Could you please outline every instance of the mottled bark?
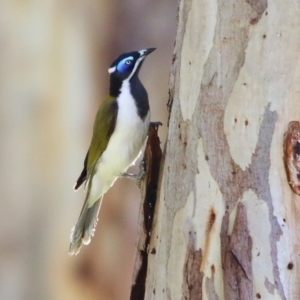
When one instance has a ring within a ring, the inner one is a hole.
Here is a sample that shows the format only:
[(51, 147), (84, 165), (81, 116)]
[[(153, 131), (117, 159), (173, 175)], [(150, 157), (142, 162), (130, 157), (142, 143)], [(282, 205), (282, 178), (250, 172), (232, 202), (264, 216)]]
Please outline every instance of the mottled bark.
[(299, 137), (293, 139), (288, 162), (283, 145), (289, 122), (300, 120), (299, 86), (300, 78), (299, 50), (300, 46), (300, 5), (290, 1), (285, 2), (260, 0), (254, 1), (236, 1), (181, 0), (179, 8), (179, 21), (170, 80), (169, 119), (169, 129), (149, 249), (156, 249), (155, 255), (148, 254), (148, 266), (144, 299), (243, 299), (300, 299), (300, 231), (300, 198), (289, 186), (291, 175), (286, 173), (285, 167), (295, 169), (294, 179), (298, 183)]

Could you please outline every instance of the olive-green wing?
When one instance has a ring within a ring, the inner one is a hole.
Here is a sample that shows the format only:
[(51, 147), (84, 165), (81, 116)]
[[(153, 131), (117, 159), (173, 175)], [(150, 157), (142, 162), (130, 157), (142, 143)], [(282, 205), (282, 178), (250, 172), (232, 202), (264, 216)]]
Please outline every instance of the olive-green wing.
[(94, 125), (93, 135), (90, 147), (87, 162), (87, 168), (88, 174), (94, 166), (105, 150), (108, 144), (110, 138), (115, 128), (118, 110), (118, 105), (116, 99), (112, 97), (107, 97), (102, 103), (97, 113)]
[(93, 134), (92, 141), (85, 159), (84, 163), (84, 167), (74, 187), (75, 190), (77, 190), (85, 180), (89, 177), (93, 170), (98, 160), (106, 148), (110, 138), (115, 128), (118, 110), (118, 104), (116, 98), (108, 96), (101, 104), (98, 110), (94, 124)]

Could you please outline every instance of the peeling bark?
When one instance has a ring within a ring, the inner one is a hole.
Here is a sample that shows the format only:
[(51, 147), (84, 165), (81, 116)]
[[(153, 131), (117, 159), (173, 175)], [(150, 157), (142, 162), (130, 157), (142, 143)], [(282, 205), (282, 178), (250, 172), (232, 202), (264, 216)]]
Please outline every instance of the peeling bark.
[(300, 195), (300, 124), (297, 120), (289, 123), (288, 129), (285, 135), (284, 142), (284, 161), (287, 174), (288, 183), (295, 194)]
[(252, 257), (251, 253), (252, 249), (252, 242), (247, 225), (247, 217), (246, 208), (241, 202), (237, 206), (236, 218), (235, 218), (233, 230), (230, 237), (228, 247), (225, 251), (225, 260), (223, 264), (224, 274), (224, 281), (225, 299), (240, 300), (238, 299), (248, 300), (252, 299), (253, 288), (252, 277), (252, 267), (251, 265)]
[[(218, 299), (223, 300), (272, 299), (277, 300), (300, 299), (300, 231), (300, 205), (299, 196), (291, 191), (288, 184), (292, 178), (298, 181), (298, 135), (293, 138), (291, 124), (284, 144), (283, 138), (288, 123), (299, 118), (300, 105), (299, 96), (300, 66), (299, 59), (300, 7), (288, 2), (284, 6), (278, 1), (255, 0), (237, 1), (181, 0), (179, 8), (178, 28), (170, 80), (170, 89), (168, 106), (170, 114), (168, 135), (150, 243), (150, 249), (155, 249), (155, 255), (148, 255), (148, 267), (146, 281), (145, 299)], [(293, 169), (294, 174), (286, 179), (285, 164), (288, 172)]]
[(195, 242), (192, 236), (191, 231), (189, 234), (189, 242), (186, 257), (183, 275), (184, 279), (185, 277), (185, 282), (183, 283), (182, 290), (183, 292), (182, 299), (202, 299), (202, 286), (203, 274), (200, 270), (202, 259), (202, 253), (201, 249), (196, 251), (195, 246)]

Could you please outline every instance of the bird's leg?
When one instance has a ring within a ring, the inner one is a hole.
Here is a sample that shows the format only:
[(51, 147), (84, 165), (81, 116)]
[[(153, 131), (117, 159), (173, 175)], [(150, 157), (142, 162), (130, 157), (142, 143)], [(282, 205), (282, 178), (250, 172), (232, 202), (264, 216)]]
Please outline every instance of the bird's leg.
[(139, 172), (135, 174), (129, 173), (121, 173), (121, 177), (127, 178), (131, 179), (136, 180), (138, 188), (141, 184), (141, 180), (145, 174), (146, 173), (145, 168), (145, 163), (142, 159), (139, 165)]

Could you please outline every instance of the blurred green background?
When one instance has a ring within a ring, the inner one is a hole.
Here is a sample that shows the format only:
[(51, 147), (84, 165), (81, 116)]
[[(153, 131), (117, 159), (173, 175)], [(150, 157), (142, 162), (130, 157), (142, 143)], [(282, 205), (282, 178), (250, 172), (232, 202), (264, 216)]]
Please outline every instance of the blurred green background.
[(9, 300), (56, 300), (125, 299), (129, 297), (136, 239), (137, 221), (140, 200), (139, 191), (129, 179), (120, 179), (104, 198), (95, 236), (88, 247), (84, 247), (77, 257), (68, 257), (70, 230), (77, 220), (84, 198), (82, 189), (75, 194), (71, 188), (81, 171), (85, 155), (89, 145), (95, 114), (101, 100), (108, 91), (108, 67), (120, 53), (156, 46), (156, 51), (147, 58), (139, 75), (148, 91), (153, 121), (163, 121), (164, 127), (160, 130), (161, 138), (165, 139), (169, 73), (177, 24), (176, 19), (177, 1), (139, 0), (0, 0), (0, 171), (1, 206), (0, 213), (0, 299)]

